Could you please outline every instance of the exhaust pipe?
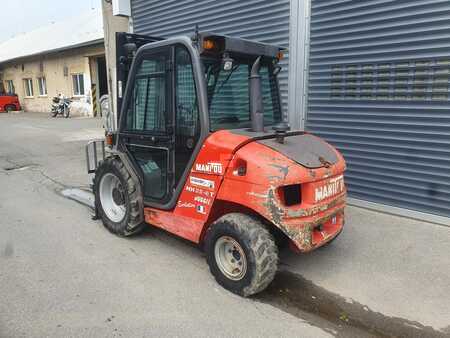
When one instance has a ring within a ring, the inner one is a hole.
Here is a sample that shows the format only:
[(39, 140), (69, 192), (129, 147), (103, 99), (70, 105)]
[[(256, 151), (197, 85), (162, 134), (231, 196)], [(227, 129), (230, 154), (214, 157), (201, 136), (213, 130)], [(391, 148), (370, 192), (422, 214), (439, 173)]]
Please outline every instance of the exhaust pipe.
[(261, 56), (259, 56), (254, 63), (251, 70), (250, 79), (250, 107), (251, 129), (254, 132), (264, 132), (264, 116), (262, 95), (261, 84), (261, 77), (259, 73), (260, 69)]

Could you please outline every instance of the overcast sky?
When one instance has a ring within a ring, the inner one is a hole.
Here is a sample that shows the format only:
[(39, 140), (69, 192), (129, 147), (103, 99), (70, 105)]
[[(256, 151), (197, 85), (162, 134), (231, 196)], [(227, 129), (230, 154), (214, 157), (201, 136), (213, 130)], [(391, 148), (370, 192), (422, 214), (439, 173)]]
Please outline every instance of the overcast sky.
[[(101, 0), (12, 0), (0, 0), (1, 6), (2, 18), (0, 21), (0, 42), (7, 40), (15, 35), (38, 28), (52, 22), (61, 21), (65, 18), (77, 15), (78, 12), (86, 11), (92, 8), (99, 8), (101, 5)], [(4, 16), (6, 12), (8, 15)]]

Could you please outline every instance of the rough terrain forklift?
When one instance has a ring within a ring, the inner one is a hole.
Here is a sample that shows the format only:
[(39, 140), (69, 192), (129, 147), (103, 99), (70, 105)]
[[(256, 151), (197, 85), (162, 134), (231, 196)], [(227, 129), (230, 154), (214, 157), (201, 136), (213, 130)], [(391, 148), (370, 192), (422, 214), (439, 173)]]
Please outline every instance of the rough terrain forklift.
[(108, 230), (120, 236), (136, 234), (149, 224), (201, 245), (205, 250), (209, 267), (217, 282), (227, 289), (242, 296), (249, 296), (265, 289), (275, 277), (278, 263), (278, 246), (285, 243), (298, 252), (309, 252), (333, 240), (343, 229), (346, 192), (344, 180), (345, 161), (339, 152), (323, 140), (304, 131), (290, 131), (283, 115), (277, 76), (282, 49), (276, 46), (205, 32), (191, 36), (164, 39), (117, 32), (117, 107), (121, 107), (117, 131), (106, 135), (106, 155), (103, 147), (103, 157), (97, 156), (98, 142), (92, 142), (87, 146), (88, 172), (95, 172), (93, 183), (96, 213)]

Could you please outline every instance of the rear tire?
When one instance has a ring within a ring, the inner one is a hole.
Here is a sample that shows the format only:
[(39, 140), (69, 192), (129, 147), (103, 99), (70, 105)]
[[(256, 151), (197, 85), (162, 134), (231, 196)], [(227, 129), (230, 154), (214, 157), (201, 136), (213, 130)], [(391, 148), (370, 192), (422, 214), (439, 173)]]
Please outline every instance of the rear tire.
[(236, 294), (247, 297), (262, 291), (270, 284), (275, 276), (278, 265), (278, 250), (273, 237), (260, 221), (248, 215), (237, 213), (231, 213), (221, 217), (211, 225), (206, 236), (205, 245), (207, 260), (210, 270), (218, 283), (226, 289)]
[(15, 106), (11, 105), (7, 105), (6, 107), (5, 105), (5, 110), (8, 114), (9, 113), (13, 111), (15, 111)]
[(98, 215), (101, 219), (105, 227), (111, 232), (120, 236), (129, 236), (138, 233), (144, 228), (145, 224), (142, 220), (143, 207), (142, 202), (135, 184), (127, 170), (121, 161), (117, 158), (113, 157), (109, 157), (100, 163), (95, 175), (94, 182), (95, 206), (96, 206)]
[(67, 118), (70, 116), (70, 109), (68, 107), (64, 107), (63, 115), (66, 119)]

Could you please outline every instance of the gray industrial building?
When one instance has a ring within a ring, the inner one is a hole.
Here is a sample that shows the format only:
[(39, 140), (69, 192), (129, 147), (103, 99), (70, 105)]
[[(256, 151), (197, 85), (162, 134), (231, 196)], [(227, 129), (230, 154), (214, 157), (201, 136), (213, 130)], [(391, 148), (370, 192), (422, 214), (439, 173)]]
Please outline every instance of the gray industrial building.
[(293, 127), (305, 129), (323, 137), (341, 150), (347, 161), (346, 177), (351, 203), (450, 225), (450, 112), (449, 89), (450, 63), (450, 2), (446, 0), (235, 0), (224, 1), (204, 0), (163, 1), (152, 0), (115, 0), (112, 4), (120, 7), (115, 14), (124, 9), (130, 13), (130, 29), (135, 33), (166, 37), (193, 33), (196, 24), (201, 29), (280, 45), (289, 49), (283, 62), (285, 69), (280, 76), (285, 111)]

